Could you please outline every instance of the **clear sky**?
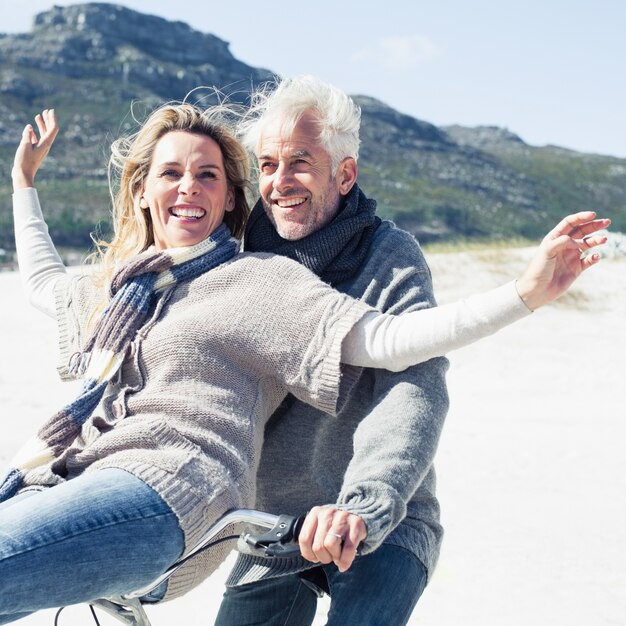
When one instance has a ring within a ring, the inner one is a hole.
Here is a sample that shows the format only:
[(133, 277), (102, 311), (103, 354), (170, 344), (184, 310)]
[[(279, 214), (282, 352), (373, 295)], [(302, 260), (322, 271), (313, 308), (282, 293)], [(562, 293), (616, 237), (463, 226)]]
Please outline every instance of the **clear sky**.
[[(287, 76), (311, 72), (352, 94), (369, 94), (401, 111), (435, 124), (488, 125), (504, 126), (532, 145), (553, 144), (581, 151), (626, 157), (626, 0), (454, 0), (310, 0), (306, 2), (276, 0), (269, 2), (234, 0), (124, 0), (123, 6), (187, 23), (199, 31), (211, 33), (229, 42), (231, 51), (240, 61)], [(61, 0), (0, 0), (0, 32), (28, 32), (35, 14), (56, 5), (77, 4)]]

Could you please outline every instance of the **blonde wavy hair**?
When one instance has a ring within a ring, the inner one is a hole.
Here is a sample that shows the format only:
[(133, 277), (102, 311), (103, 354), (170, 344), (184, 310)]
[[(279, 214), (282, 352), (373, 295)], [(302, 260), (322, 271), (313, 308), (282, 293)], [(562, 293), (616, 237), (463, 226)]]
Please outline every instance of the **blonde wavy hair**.
[(110, 241), (96, 240), (97, 251), (91, 260), (100, 264), (100, 280), (104, 285), (108, 285), (116, 269), (135, 255), (145, 250), (154, 243), (152, 225), (149, 212), (141, 209), (139, 203), (145, 180), (151, 165), (156, 143), (166, 134), (173, 131), (180, 131), (207, 136), (216, 142), (221, 150), (228, 185), (235, 197), (235, 209), (225, 214), (224, 221), (236, 238), (242, 236), (249, 213), (250, 174), (249, 157), (246, 150), (235, 136), (232, 122), (234, 110), (221, 104), (204, 110), (190, 103), (168, 103), (153, 111), (137, 132), (127, 137), (118, 138), (112, 145), (108, 171), (110, 192), (112, 199), (112, 213), (113, 237)]

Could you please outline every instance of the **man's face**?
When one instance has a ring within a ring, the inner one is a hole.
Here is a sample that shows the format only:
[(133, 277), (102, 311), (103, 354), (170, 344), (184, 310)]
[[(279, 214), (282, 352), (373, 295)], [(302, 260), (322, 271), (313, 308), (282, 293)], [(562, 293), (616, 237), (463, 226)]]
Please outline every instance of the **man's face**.
[(261, 136), (257, 155), (259, 166), (259, 190), (267, 215), (281, 237), (288, 240), (299, 240), (327, 225), (336, 215), (340, 207), (344, 191), (339, 176), (335, 176), (331, 170), (331, 158), (318, 141), (319, 132), (314, 115), (306, 112), (298, 122), (290, 136), (282, 137), (280, 124), (272, 121), (265, 126)]

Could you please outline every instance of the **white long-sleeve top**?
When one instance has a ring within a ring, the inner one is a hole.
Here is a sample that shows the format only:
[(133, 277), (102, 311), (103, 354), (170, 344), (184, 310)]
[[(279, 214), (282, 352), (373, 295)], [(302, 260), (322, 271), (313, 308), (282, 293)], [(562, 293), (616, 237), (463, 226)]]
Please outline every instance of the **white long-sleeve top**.
[[(531, 313), (517, 292), (514, 280), (500, 287), (444, 306), (416, 311), (397, 316), (376, 312), (367, 313), (347, 334), (342, 347), (342, 361), (349, 365), (383, 368), (393, 371), (401, 371), (412, 365), (462, 347), (487, 336)], [(32, 305), (50, 317), (56, 317), (54, 291), (56, 282), (66, 274), (66, 269), (50, 237), (42, 213), (37, 193), (33, 187), (14, 192), (13, 198), (16, 250), (25, 294)]]

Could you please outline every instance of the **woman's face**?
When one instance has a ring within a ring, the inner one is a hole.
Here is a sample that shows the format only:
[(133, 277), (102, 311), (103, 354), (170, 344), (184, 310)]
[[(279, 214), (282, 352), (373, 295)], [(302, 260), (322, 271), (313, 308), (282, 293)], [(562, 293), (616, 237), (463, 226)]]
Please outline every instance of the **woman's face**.
[(158, 250), (194, 245), (206, 239), (223, 222), (225, 211), (232, 211), (234, 207), (234, 197), (228, 186), (221, 149), (217, 143), (208, 136), (180, 131), (171, 131), (160, 138), (156, 145), (139, 205), (150, 212), (155, 245)]

